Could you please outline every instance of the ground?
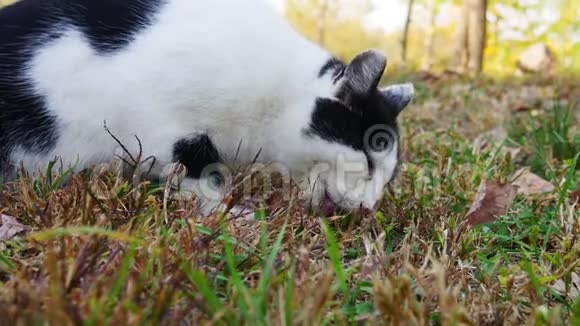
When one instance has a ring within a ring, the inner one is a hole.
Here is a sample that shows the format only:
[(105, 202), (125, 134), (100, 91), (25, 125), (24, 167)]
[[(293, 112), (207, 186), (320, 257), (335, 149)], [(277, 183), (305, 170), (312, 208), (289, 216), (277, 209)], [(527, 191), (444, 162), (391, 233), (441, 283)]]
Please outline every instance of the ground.
[(238, 219), (228, 216), (199, 217), (194, 202), (164, 199), (164, 188), (126, 181), (110, 170), (74, 175), (67, 184), (54, 166), (47, 168), (47, 178), (23, 177), (1, 189), (0, 210), (0, 315), (6, 322), (97, 325), (178, 324), (331, 324), (474, 325), (527, 324), (551, 325), (580, 324), (580, 269), (579, 168), (580, 138), (578, 134), (580, 87), (577, 79), (463, 80), (459, 76), (415, 76), (419, 97), (402, 118), (405, 163), (398, 179), (390, 187), (380, 211), (370, 218), (353, 215), (325, 218), (306, 210), (296, 201), (268, 200), (255, 219)]

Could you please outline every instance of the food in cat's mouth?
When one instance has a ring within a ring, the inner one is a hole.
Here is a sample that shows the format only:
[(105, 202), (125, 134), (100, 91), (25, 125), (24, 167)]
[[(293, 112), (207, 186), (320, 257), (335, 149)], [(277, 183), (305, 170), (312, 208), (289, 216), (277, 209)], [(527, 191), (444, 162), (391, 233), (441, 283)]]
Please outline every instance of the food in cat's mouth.
[[(325, 195), (320, 203), (319, 207), (321, 211), (324, 216), (329, 217), (342, 214), (347, 214), (348, 212), (341, 209), (337, 203), (331, 198), (329, 194), (325, 190)], [(375, 210), (364, 207), (363, 208), (362, 204), (358, 211), (361, 216), (369, 217), (374, 215)]]

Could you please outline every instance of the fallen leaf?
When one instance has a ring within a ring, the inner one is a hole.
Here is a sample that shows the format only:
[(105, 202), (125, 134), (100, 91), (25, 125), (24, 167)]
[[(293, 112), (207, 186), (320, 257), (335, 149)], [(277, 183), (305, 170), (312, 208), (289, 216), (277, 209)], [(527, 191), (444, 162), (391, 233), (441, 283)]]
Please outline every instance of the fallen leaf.
[(528, 168), (523, 168), (519, 170), (513, 175), (517, 178), (511, 184), (518, 187), (518, 193), (527, 196), (540, 194), (547, 193), (551, 193), (555, 189), (554, 185), (548, 182), (535, 174), (530, 172)]
[(490, 182), (484, 181), (480, 186), (474, 201), (467, 215), (467, 219), (472, 226), (496, 221), (497, 217), (506, 214), (517, 194), (517, 187), (510, 184), (505, 184), (494, 182)]
[(580, 276), (576, 273), (573, 272), (571, 275), (571, 282), (569, 292), (566, 291), (566, 287), (565, 282), (561, 279), (557, 280), (551, 287), (551, 289), (557, 292), (561, 295), (565, 296), (566, 294), (573, 302), (580, 292)]
[(12, 239), (18, 236), (28, 232), (30, 228), (18, 222), (15, 217), (10, 216), (6, 215), (0, 214), (0, 241), (7, 241)]
[(533, 109), (532, 108), (528, 103), (522, 102), (518, 102), (520, 103), (516, 103), (513, 107), (513, 110), (516, 112), (527, 112)]
[(570, 197), (572, 201), (572, 203), (580, 203), (580, 189), (579, 189), (570, 193)]

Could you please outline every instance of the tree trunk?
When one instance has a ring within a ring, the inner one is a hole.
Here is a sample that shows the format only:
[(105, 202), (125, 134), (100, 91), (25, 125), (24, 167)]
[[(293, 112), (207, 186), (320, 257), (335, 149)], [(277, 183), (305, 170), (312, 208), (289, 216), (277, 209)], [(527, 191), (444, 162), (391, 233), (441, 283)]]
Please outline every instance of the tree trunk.
[(425, 59), (423, 65), (423, 70), (428, 71), (432, 69), (433, 63), (435, 42), (436, 32), (436, 22), (439, 10), (437, 3), (436, 5), (436, 0), (429, 0), (430, 24), (426, 39), (425, 46)]
[(461, 7), (459, 20), (455, 42), (454, 49), (454, 53), (452, 61), (452, 65), (451, 70), (461, 72), (465, 72), (469, 58), (468, 45), (468, 37), (469, 15), (469, 7), (466, 1)]
[(413, 7), (414, 7), (415, 0), (409, 0), (407, 13), (406, 20), (402, 37), (401, 42), (401, 59), (403, 63), (407, 63), (407, 54), (408, 40), (409, 32), (412, 20)]
[(468, 72), (474, 75), (478, 75), (483, 71), (484, 52), (486, 44), (487, 24), (487, 0), (466, 0), (462, 8), (455, 45), (454, 56), (452, 62), (452, 70), (463, 72)]
[(469, 50), (469, 60), (468, 67), (471, 74), (478, 75), (483, 71), (483, 61), (486, 42), (487, 22), (487, 0), (469, 0), (469, 23), (468, 28)]
[(327, 14), (329, 7), (329, 1), (331, 0), (322, 0), (320, 6), (318, 18), (317, 23), (317, 31), (318, 43), (324, 47), (326, 35), (326, 22)]

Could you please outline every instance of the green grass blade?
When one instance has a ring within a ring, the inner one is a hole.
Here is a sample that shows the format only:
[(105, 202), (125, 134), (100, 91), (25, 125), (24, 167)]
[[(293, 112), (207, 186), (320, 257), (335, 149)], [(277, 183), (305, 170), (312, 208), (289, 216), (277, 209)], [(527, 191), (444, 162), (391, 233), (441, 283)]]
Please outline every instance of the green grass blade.
[(3, 253), (4, 252), (0, 252), (0, 269), (6, 269), (13, 272), (16, 267), (11, 258)]
[(286, 221), (282, 227), (272, 248), (270, 254), (265, 262), (261, 277), (259, 282), (257, 296), (257, 306), (260, 307), (260, 320), (266, 321), (265, 317), (267, 312), (268, 294), (268, 286), (271, 280), (270, 278), (273, 270), (275, 260), (279, 253), (282, 245), (282, 241), (284, 237), (288, 222)]
[(212, 315), (215, 315), (224, 308), (219, 298), (216, 295), (214, 290), (210, 286), (210, 284), (206, 277), (202, 272), (198, 270), (194, 270), (188, 274), (191, 282), (195, 285), (202, 295)]
[(284, 310), (284, 319), (285, 325), (283, 326), (288, 326), (292, 325), (292, 313), (293, 309), (294, 291), (295, 281), (296, 269), (297, 265), (296, 261), (293, 261), (286, 283), (285, 305)]
[(50, 229), (32, 234), (27, 238), (38, 241), (46, 241), (69, 236), (94, 235), (103, 236), (115, 240), (131, 243), (141, 244), (143, 241), (133, 236), (130, 236), (121, 232), (117, 232), (98, 227), (88, 226), (83, 226), (79, 227), (70, 227)]
[(344, 295), (348, 295), (348, 286), (341, 260), (340, 250), (334, 234), (327, 223), (324, 221), (322, 221), (323, 228), (328, 241), (326, 248), (327, 252), (332, 263), (333, 268), (339, 282), (340, 288)]

